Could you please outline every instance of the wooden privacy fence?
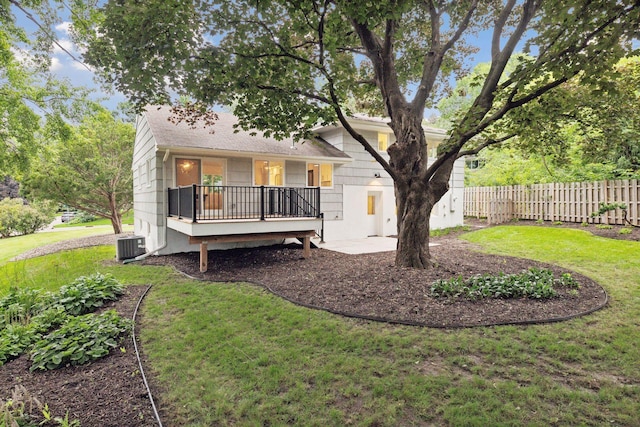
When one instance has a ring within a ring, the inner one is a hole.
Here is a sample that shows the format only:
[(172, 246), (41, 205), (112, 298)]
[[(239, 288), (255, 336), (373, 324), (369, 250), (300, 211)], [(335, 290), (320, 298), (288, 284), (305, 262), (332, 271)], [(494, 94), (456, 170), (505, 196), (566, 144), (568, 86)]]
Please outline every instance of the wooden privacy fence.
[(594, 218), (591, 214), (598, 211), (601, 203), (611, 204), (616, 203), (627, 205), (627, 220), (636, 225), (640, 225), (640, 185), (638, 180), (606, 180), (597, 182), (575, 183), (559, 183), (524, 185), (491, 187), (465, 187), (464, 204), (464, 216), (487, 218), (490, 224), (501, 223), (515, 218), (522, 219), (587, 223), (625, 224), (622, 209), (610, 211)]

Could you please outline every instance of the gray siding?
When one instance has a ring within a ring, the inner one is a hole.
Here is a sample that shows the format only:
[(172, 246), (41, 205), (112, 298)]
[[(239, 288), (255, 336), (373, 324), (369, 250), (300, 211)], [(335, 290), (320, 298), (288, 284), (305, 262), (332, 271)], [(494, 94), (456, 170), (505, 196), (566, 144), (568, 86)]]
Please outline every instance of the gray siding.
[(229, 158), (227, 161), (227, 185), (236, 186), (242, 186), (253, 185), (252, 178), (252, 158)]
[(141, 116), (137, 118), (136, 129), (137, 127), (132, 167), (134, 180), (134, 232), (147, 238), (147, 248), (155, 249), (158, 245), (162, 243), (163, 237), (160, 231), (165, 222), (164, 203), (164, 188), (162, 177), (162, 153), (157, 153), (153, 136), (145, 118)]
[(300, 161), (286, 161), (285, 166), (285, 186), (294, 187), (305, 187), (306, 185), (307, 163)]

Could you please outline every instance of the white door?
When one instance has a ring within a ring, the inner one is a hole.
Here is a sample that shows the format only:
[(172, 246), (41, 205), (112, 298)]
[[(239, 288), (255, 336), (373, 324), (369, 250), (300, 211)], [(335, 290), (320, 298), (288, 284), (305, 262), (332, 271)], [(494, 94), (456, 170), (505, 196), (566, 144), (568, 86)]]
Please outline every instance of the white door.
[(376, 236), (380, 235), (381, 201), (381, 192), (367, 192), (367, 201), (366, 230), (368, 236)]

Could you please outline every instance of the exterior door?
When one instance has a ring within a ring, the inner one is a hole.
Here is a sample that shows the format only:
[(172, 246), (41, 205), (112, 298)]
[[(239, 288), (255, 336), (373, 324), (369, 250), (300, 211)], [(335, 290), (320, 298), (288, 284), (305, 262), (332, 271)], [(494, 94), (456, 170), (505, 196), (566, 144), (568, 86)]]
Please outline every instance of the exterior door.
[(220, 159), (203, 159), (202, 170), (202, 186), (203, 184), (202, 199), (203, 213), (208, 217), (216, 218), (222, 216), (224, 205), (224, 190), (222, 186), (225, 184), (225, 174), (224, 161)]
[(380, 192), (371, 192), (371, 191), (367, 193), (367, 213), (366, 218), (367, 236), (376, 236), (380, 235), (381, 201), (382, 196)]

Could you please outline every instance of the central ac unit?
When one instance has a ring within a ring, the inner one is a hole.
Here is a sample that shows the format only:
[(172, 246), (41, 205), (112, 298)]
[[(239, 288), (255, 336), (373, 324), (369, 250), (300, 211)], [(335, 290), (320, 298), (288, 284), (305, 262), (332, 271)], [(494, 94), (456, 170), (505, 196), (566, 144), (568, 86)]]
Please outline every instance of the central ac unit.
[(141, 236), (127, 236), (118, 238), (116, 242), (116, 256), (117, 260), (123, 260), (127, 259), (134, 258), (145, 253), (146, 251), (145, 242), (145, 238)]

